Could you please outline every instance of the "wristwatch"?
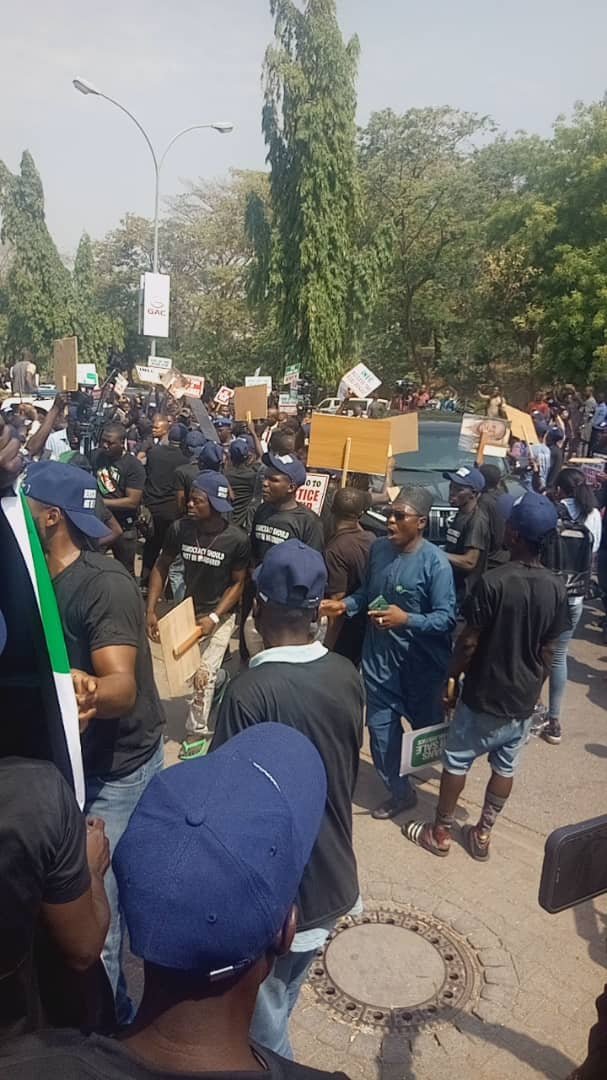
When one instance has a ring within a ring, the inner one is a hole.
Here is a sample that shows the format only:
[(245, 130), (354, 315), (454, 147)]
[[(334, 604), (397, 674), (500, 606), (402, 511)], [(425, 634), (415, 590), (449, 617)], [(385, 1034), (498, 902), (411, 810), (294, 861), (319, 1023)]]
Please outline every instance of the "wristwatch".
[(211, 612), (208, 616), (215, 625), (215, 626), (219, 625), (220, 621), (221, 621), (219, 616), (218, 616), (216, 612)]

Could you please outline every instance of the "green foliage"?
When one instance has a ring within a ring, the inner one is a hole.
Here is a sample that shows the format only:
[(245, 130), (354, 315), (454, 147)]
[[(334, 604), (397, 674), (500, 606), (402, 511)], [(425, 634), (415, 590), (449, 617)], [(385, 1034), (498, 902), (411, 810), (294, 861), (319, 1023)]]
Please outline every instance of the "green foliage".
[(79, 359), (84, 363), (95, 363), (101, 373), (104, 369), (108, 353), (111, 348), (121, 349), (124, 343), (124, 334), (122, 320), (115, 315), (100, 310), (98, 294), (98, 278), (91, 240), (85, 232), (80, 241), (75, 260), (73, 274), (73, 281), (75, 305), (75, 315), (74, 324), (79, 344)]

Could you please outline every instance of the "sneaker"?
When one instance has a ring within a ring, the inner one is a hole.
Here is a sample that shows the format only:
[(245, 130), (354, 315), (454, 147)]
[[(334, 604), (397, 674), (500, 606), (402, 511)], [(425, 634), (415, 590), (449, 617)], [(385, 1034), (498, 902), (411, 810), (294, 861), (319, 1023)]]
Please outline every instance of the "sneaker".
[(562, 735), (560, 721), (554, 718), (549, 718), (545, 727), (542, 733), (542, 738), (549, 743), (556, 745), (560, 743)]
[(532, 723), (529, 732), (529, 736), (540, 736), (543, 732), (548, 722), (547, 709), (543, 704), (539, 703), (534, 707)]

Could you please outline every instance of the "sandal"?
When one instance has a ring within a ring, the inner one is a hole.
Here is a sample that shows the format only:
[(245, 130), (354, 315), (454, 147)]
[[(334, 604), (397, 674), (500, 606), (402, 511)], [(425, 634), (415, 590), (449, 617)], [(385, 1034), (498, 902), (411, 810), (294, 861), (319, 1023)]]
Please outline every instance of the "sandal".
[(206, 737), (194, 742), (182, 742), (178, 755), (179, 760), (191, 760), (206, 755), (211, 743), (211, 737)]
[(442, 858), (448, 856), (450, 849), (450, 844), (442, 846), (436, 841), (431, 824), (420, 821), (409, 821), (402, 826), (401, 831), (404, 836), (416, 845), (433, 854)]
[(477, 861), (487, 861), (490, 856), (489, 840), (484, 844), (479, 838), (477, 826), (465, 825), (462, 830), (464, 845), (471, 857)]

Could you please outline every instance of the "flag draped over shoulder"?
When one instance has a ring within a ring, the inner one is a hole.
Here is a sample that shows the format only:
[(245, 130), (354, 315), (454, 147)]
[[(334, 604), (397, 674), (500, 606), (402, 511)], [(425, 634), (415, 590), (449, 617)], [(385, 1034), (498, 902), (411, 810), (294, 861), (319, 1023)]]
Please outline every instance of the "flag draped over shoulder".
[(2, 575), (0, 585), (0, 608), (7, 623), (7, 643), (0, 659), (0, 693), (3, 704), (0, 726), (0, 754), (14, 753), (53, 761), (73, 788), (78, 803), (83, 808), (85, 791), (78, 721), (78, 712), (63, 631), (54, 590), (33, 518), (23, 494), (9, 494), (1, 499), (0, 532), (0, 549), (2, 553)]

